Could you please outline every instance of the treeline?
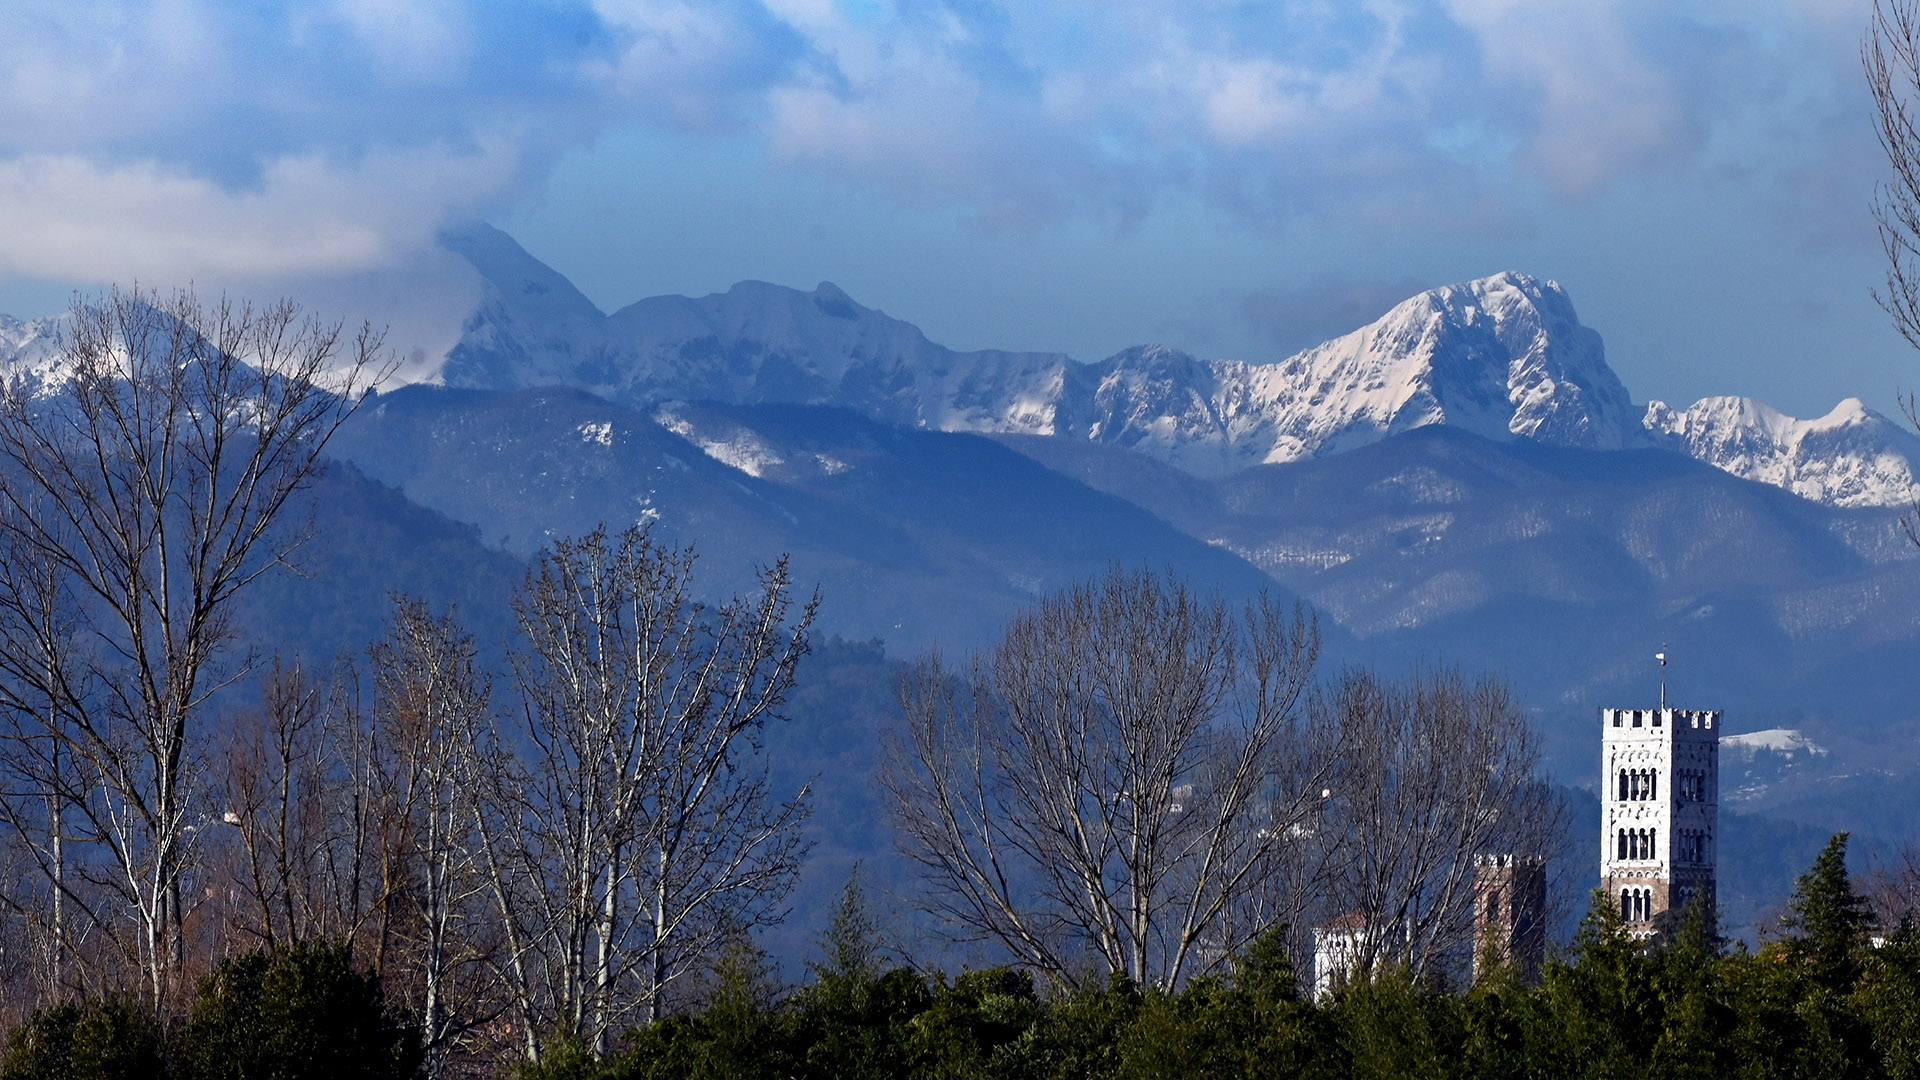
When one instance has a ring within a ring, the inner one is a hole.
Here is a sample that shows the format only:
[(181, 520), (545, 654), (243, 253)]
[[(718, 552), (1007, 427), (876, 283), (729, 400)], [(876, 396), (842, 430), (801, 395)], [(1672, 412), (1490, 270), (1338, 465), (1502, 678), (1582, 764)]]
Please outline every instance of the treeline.
[(1799, 881), (1774, 937), (1754, 952), (1716, 939), (1706, 910), (1663, 922), (1652, 938), (1638, 937), (1598, 893), (1569, 948), (1548, 961), (1537, 986), (1523, 986), (1512, 970), (1494, 966), (1472, 987), (1447, 989), (1403, 966), (1387, 966), (1319, 1001), (1305, 997), (1279, 930), (1260, 936), (1225, 970), (1164, 992), (1116, 974), (1050, 994), (1021, 969), (997, 968), (948, 977), (883, 966), (856, 893), (843, 900), (810, 983), (785, 997), (775, 993), (762, 960), (742, 942), (721, 957), (706, 1008), (632, 1033), (626, 1051), (599, 1063), (577, 1054), (518, 1071), (523, 1080), (619, 1080), (676, 1077), (1166, 1078), (1170, 1077), (1379, 1078), (1903, 1078), (1920, 1076), (1920, 931), (1910, 921), (1879, 935), (1869, 903), (1849, 882), (1841, 833)]
[[(632, 1029), (601, 1055), (578, 1039), (556, 1038), (538, 1063), (501, 1061), (498, 1075), (513, 1080), (638, 1080), (642, 1078), (1047, 1078), (1051, 1080), (1184, 1077), (1367, 1078), (1904, 1078), (1920, 1075), (1920, 934), (1910, 923), (1876, 936), (1867, 904), (1848, 882), (1841, 834), (1797, 885), (1778, 936), (1754, 952), (1717, 941), (1702, 910), (1638, 938), (1598, 894), (1569, 950), (1550, 959), (1537, 986), (1523, 986), (1513, 971), (1495, 966), (1471, 987), (1449, 991), (1401, 966), (1386, 967), (1317, 1002), (1304, 996), (1281, 931), (1260, 935), (1224, 969), (1165, 992), (1116, 973), (1051, 990), (1028, 970), (1002, 966), (949, 976), (888, 964), (883, 934), (855, 883), (834, 911), (806, 984), (783, 993), (766, 958), (744, 934), (730, 938), (709, 967), (700, 1007)], [(418, 1032), (383, 1002), (378, 983), (353, 971), (346, 947), (305, 944), (228, 960), (204, 980), (188, 1019), (166, 1034), (145, 1010), (111, 998), (47, 1008), (10, 1034), (0, 1079), (151, 1080), (208, 1077), (408, 1077), (421, 1066)]]

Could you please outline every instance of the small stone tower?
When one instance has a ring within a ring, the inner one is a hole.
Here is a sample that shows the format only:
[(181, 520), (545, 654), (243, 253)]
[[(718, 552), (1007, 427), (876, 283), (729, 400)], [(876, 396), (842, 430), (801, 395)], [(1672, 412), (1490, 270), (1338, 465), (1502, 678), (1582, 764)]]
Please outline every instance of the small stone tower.
[(1601, 875), (1605, 890), (1631, 928), (1642, 937), (1652, 932), (1654, 918), (1669, 910), (1680, 911), (1696, 899), (1712, 911), (1716, 890), (1718, 712), (1661, 708), (1656, 710), (1603, 709)]
[(1525, 985), (1536, 985), (1545, 956), (1546, 936), (1546, 882), (1545, 861), (1538, 857), (1506, 855), (1483, 855), (1476, 858), (1473, 894), (1475, 931), (1473, 969), (1476, 981), (1481, 975), (1481, 965), (1491, 957), (1512, 965)]

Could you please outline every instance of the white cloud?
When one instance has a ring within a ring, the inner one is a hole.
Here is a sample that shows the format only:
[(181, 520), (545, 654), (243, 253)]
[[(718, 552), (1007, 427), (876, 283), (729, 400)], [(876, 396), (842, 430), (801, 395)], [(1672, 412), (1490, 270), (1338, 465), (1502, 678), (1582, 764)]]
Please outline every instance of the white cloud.
[(147, 161), (105, 166), (76, 155), (26, 155), (0, 164), (0, 272), (88, 281), (139, 279), (169, 283), (194, 277), (347, 273), (379, 268), (426, 246), (447, 216), (477, 210), (508, 185), (517, 168), (515, 150), (499, 139), (467, 153), (429, 147), (376, 153), (344, 166), (315, 155), (279, 158), (264, 165), (258, 185), (234, 189)]

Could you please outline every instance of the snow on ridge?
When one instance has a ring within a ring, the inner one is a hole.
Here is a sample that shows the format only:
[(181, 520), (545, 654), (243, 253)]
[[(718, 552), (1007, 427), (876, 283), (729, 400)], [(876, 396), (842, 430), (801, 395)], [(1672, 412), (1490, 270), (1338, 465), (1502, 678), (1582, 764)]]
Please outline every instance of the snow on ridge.
[(1720, 396), (1704, 398), (1680, 412), (1660, 400), (1649, 402), (1644, 420), (1647, 429), (1680, 451), (1737, 476), (1786, 489), (1810, 500), (1840, 507), (1902, 507), (1914, 499), (1916, 470), (1920, 470), (1920, 440), (1899, 424), (1869, 408), (1858, 398), (1846, 398), (1824, 416), (1805, 420), (1791, 417), (1749, 397)]

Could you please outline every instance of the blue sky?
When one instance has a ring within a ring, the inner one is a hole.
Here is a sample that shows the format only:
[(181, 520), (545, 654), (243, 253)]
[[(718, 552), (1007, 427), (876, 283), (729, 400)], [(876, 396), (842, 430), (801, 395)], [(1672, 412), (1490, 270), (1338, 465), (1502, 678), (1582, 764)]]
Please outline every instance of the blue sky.
[(1889, 410), (1899, 388), (1920, 387), (1920, 366), (1867, 296), (1883, 272), (1867, 206), (1882, 170), (1857, 57), (1868, 8), (1856, 0), (1378, 0), (1354, 3), (1091, 0), (619, 0), (84, 3), (13, 0), (0, 8), (0, 311), (34, 317), (110, 280), (299, 296), (328, 312), (392, 322), (394, 343), (426, 355), (447, 345), (473, 281), (432, 248), (438, 230), (479, 218), (504, 227), (608, 310), (656, 292), (705, 293), (749, 276), (804, 287), (828, 279), (953, 346), (1064, 350), (1087, 360), (1151, 339), (1210, 355), (1270, 359), (1368, 320), (1414, 289), (1513, 268), (1562, 281), (1637, 399), (1746, 393), (1805, 417), (1853, 394)]

